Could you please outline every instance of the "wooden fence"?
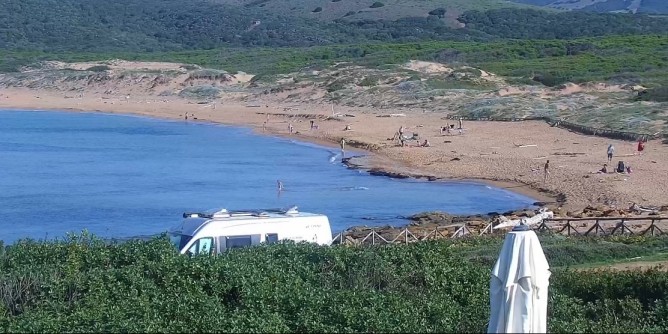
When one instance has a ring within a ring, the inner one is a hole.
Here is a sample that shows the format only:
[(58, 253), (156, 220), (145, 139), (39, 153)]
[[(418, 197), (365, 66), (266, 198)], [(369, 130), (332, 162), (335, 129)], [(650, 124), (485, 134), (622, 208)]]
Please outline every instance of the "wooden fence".
[[(471, 117), (462, 117), (460, 118), (465, 121), (488, 121), (505, 122), (528, 121), (537, 120), (546, 122), (553, 126), (570, 130), (579, 133), (587, 135), (591, 135), (621, 140), (635, 141), (641, 139), (645, 141), (652, 139), (656, 139), (660, 138), (659, 133), (653, 134), (638, 133), (599, 128), (590, 127), (562, 120), (549, 117), (537, 117), (515, 118)], [(447, 115), (446, 119), (457, 120), (461, 117), (459, 115)]]
[[(343, 232), (336, 235), (332, 241), (332, 245), (340, 244), (351, 245), (368, 245), (391, 244), (406, 244), (420, 241), (452, 238), (459, 238), (473, 234), (466, 223), (456, 224), (440, 226), (428, 231), (419, 236), (417, 236), (407, 228), (400, 231), (395, 237), (391, 239), (383, 237), (376, 229), (372, 229), (362, 237), (354, 237)], [(443, 231), (455, 228), (454, 234), (444, 233)]]
[[(617, 235), (645, 235), (649, 234), (653, 236), (668, 234), (668, 217), (654, 216), (644, 217), (608, 217), (574, 218), (560, 218), (546, 219), (541, 222), (530, 227), (538, 233), (553, 233), (569, 236), (594, 236)], [(394, 238), (390, 239), (382, 236), (377, 229), (372, 229), (366, 235), (354, 237), (344, 232), (337, 234), (333, 239), (332, 244), (357, 245), (405, 244), (427, 240), (444, 239), (450, 239), (479, 236), (500, 233), (500, 231), (493, 229), (493, 224), (489, 223), (476, 233), (472, 231), (471, 226), (465, 223), (441, 226), (425, 232), (421, 236), (417, 236), (407, 228), (400, 231)], [(447, 229), (455, 229), (454, 234), (442, 233)]]
[[(668, 217), (654, 216), (648, 216), (644, 217), (596, 217), (574, 218), (559, 218), (545, 219), (542, 222), (531, 227), (535, 231), (541, 233), (545, 232), (563, 234), (569, 236), (617, 235), (645, 235), (649, 233), (652, 235), (662, 235), (668, 233)], [(491, 222), (480, 231), (480, 235), (496, 233)]]
[(537, 225), (535, 229), (539, 232), (559, 233), (571, 236), (612, 235), (645, 235), (649, 234), (653, 236), (666, 234), (668, 231), (668, 217), (651, 216), (645, 217), (607, 217), (575, 218), (559, 218), (547, 219)]

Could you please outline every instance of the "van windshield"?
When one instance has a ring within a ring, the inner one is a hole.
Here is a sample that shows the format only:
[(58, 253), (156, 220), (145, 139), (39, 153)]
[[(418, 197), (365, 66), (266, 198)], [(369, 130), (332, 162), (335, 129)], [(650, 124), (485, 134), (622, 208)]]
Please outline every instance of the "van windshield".
[(177, 250), (181, 251), (192, 238), (192, 236), (179, 234), (170, 234), (170, 239), (172, 243), (177, 249)]

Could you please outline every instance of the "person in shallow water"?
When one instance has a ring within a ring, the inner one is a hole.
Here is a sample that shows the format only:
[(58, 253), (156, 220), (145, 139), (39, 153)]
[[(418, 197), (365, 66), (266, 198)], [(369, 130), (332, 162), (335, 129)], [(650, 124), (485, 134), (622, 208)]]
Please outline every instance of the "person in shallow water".
[(278, 191), (282, 191), (284, 189), (283, 184), (281, 180), (277, 180), (277, 185)]

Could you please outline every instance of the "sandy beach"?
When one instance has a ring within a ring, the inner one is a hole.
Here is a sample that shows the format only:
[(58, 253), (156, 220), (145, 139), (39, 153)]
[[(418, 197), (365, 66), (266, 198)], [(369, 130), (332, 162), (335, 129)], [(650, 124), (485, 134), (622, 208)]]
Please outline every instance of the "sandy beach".
[[(479, 180), (532, 196), (539, 201), (554, 202), (557, 195), (566, 201), (560, 205), (568, 210), (578, 210), (590, 205), (605, 205), (628, 208), (633, 201), (641, 205), (657, 206), (668, 205), (668, 147), (657, 141), (648, 142), (642, 156), (636, 153), (637, 143), (576, 134), (539, 121), (501, 122), (464, 121), (462, 135), (456, 129), (450, 134), (440, 134), (440, 127), (453, 122), (444, 118), (445, 114), (403, 109), (394, 111), (386, 109), (335, 107), (328, 105), (283, 105), (270, 98), (251, 105), (240, 103), (198, 103), (174, 96), (81, 94), (73, 97), (58, 91), (13, 88), (0, 90), (0, 109), (94, 111), (142, 115), (159, 118), (184, 119), (184, 114), (189, 114), (189, 122), (206, 121), (251, 127), (257, 132), (269, 135), (290, 136), (300, 140), (338, 147), (342, 138), (346, 139), (348, 148), (355, 147), (369, 152), (364, 166), (389, 171), (451, 179)], [(391, 138), (403, 126), (407, 134), (418, 133), (421, 141), (428, 140), (431, 147), (418, 147), (416, 141), (407, 141), (403, 148)], [(595, 173), (607, 162), (606, 151), (609, 144), (613, 144), (616, 150), (607, 174)], [(612, 172), (620, 159), (632, 168), (632, 174), (619, 174)], [(314, 120), (317, 129), (310, 129), (310, 119), (299, 115), (316, 114), (321, 116)], [(550, 175), (544, 183), (543, 165), (550, 160)], [(293, 124), (293, 135), (288, 132), (288, 124)]]

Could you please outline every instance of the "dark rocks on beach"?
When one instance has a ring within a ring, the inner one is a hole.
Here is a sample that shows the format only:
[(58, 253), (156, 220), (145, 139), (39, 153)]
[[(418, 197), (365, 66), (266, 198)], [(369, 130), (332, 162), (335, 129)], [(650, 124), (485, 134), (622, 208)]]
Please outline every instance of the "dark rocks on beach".
[(379, 176), (383, 176), (400, 179), (405, 179), (410, 178), (410, 175), (409, 175), (402, 173), (391, 172), (378, 169), (371, 169), (367, 172), (372, 175)]
[(521, 217), (525, 217), (530, 218), (535, 216), (536, 214), (536, 212), (532, 210), (525, 210), (519, 213), (520, 218)]

